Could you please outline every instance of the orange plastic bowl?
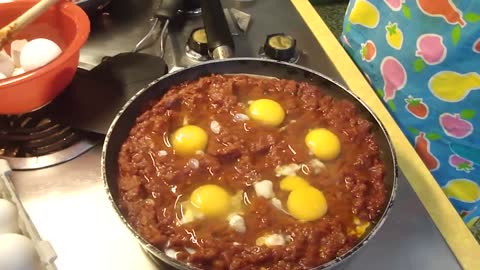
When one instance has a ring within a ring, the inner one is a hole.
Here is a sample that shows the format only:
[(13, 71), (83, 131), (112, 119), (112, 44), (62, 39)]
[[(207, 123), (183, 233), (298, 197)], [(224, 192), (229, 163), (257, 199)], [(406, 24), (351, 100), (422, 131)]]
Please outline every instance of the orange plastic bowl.
[[(57, 43), (62, 49), (62, 54), (52, 62), (38, 69), (16, 76), (0, 80), (0, 114), (19, 114), (29, 112), (39, 108), (47, 104), (65, 89), (72, 80), (79, 62), (79, 50), (87, 40), (90, 29), (90, 23), (88, 17), (83, 10), (71, 2), (61, 1), (51, 8), (35, 21), (23, 29), (14, 38), (31, 40), (37, 38), (47, 38)], [(6, 25), (34, 5), (38, 1), (32, 0), (18, 0), (7, 2), (0, 1), (0, 28)], [(5, 49), (8, 53), (11, 47), (7, 45)]]

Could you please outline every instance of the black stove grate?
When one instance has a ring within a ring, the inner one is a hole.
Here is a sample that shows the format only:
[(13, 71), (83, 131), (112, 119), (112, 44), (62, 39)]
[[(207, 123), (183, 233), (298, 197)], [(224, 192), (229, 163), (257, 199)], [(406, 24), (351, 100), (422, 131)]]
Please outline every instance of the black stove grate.
[(35, 112), (30, 114), (6, 116), (0, 116), (0, 156), (17, 157), (31, 157), (44, 155), (61, 150), (66, 148), (81, 140), (84, 132), (75, 130), (67, 126), (61, 125), (42, 115), (35, 115)]
[(42, 168), (65, 162), (78, 156), (102, 141), (103, 135), (91, 132), (79, 130), (57, 122), (51, 119), (45, 108), (40, 110), (25, 114), (19, 115), (0, 115), (0, 157), (8, 160), (12, 168), (21, 170)]

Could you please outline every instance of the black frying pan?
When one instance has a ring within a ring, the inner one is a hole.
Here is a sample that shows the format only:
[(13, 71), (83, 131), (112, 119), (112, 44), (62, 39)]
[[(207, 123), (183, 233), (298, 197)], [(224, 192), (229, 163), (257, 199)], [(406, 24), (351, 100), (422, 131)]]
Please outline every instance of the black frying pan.
[[(349, 91), (322, 74), (300, 66), (283, 62), (250, 58), (239, 58), (235, 59), (227, 59), (208, 62), (169, 74), (153, 82), (130, 99), (114, 119), (107, 133), (102, 154), (102, 173), (109, 198), (121, 219), (148, 252), (153, 256), (179, 269), (196, 269), (166, 256), (164, 252), (156, 248), (141, 237), (125, 219), (118, 206), (118, 156), (121, 146), (127, 137), (137, 118), (151, 101), (158, 100), (173, 86), (205, 76), (212, 74), (245, 74), (286, 79), (309, 83), (318, 86), (328, 94), (337, 99), (347, 99), (355, 104), (359, 113), (365, 118), (375, 124), (372, 130), (382, 151), (381, 156), (386, 166), (386, 174), (384, 179), (386, 186), (389, 200), (379, 221), (363, 240), (342, 256), (335, 259), (316, 268), (321, 269), (332, 268), (343, 262), (357, 251), (373, 237), (383, 224), (392, 206), (397, 186), (397, 167), (395, 155), (390, 139), (384, 127), (371, 110), (357, 97)], [(201, 0), (202, 12), (210, 51), (215, 58), (229, 57), (234, 48), (232, 39), (219, 0)]]
[(386, 166), (386, 175), (384, 179), (389, 197), (389, 201), (379, 221), (370, 233), (358, 244), (348, 252), (342, 256), (316, 269), (323, 269), (331, 267), (343, 261), (354, 253), (371, 239), (379, 229), (385, 220), (394, 200), (397, 183), (397, 167), (394, 153), (391, 142), (386, 131), (378, 119), (368, 107), (352, 93), (321, 74), (309, 69), (288, 63), (250, 58), (236, 58), (209, 62), (188, 68), (165, 76), (153, 82), (147, 87), (139, 92), (123, 107), (114, 120), (107, 134), (102, 154), (102, 172), (109, 198), (118, 214), (144, 248), (157, 258), (180, 269), (195, 269), (168, 257), (160, 250), (146, 242), (128, 223), (118, 208), (118, 188), (117, 181), (119, 169), (117, 161), (121, 146), (127, 137), (137, 118), (149, 102), (153, 100), (158, 100), (173, 86), (205, 76), (212, 74), (248, 74), (294, 80), (300, 82), (306, 82), (321, 87), (328, 94), (337, 99), (346, 99), (356, 104), (359, 112), (363, 117), (375, 123), (373, 131), (382, 151), (381, 156)]

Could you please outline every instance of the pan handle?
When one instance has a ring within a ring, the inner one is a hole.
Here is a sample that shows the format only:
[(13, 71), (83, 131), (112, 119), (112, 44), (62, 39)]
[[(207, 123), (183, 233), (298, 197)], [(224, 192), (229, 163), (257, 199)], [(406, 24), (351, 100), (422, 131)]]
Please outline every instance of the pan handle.
[(229, 58), (233, 56), (234, 44), (222, 6), (220, 0), (201, 0), (202, 16), (207, 37), (208, 43), (208, 47), (214, 59), (222, 59)]

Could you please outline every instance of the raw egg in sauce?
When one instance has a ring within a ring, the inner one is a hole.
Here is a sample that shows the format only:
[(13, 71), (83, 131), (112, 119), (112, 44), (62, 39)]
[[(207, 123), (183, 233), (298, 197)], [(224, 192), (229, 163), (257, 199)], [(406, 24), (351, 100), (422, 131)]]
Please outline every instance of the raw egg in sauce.
[(294, 189), (289, 195), (287, 201), (287, 207), (290, 214), (297, 219), (301, 221), (311, 221), (316, 220), (322, 217), (326, 214), (327, 210), (327, 202), (322, 192), (319, 190), (311, 186), (305, 186), (298, 188)]
[(227, 191), (221, 187), (216, 185), (209, 184), (207, 185), (203, 185), (194, 190), (191, 195), (190, 200), (191, 204), (194, 206), (207, 217), (217, 217), (226, 216), (230, 210), (231, 204), (231, 198)]
[(240, 233), (245, 233), (246, 227), (243, 215), (243, 191), (239, 191), (234, 195), (232, 196), (224, 189), (218, 185), (208, 184), (199, 187), (193, 191), (188, 201), (181, 203), (181, 219), (179, 220), (179, 224), (186, 224), (198, 219), (209, 218), (225, 218), (231, 228)]
[(172, 146), (176, 153), (183, 156), (193, 155), (198, 151), (203, 151), (206, 147), (208, 140), (208, 136), (206, 132), (201, 128), (197, 126), (193, 125), (186, 125), (176, 130), (173, 134), (171, 140)]
[(304, 179), (302, 177), (296, 176), (285, 176), (280, 182), (280, 189), (286, 191), (292, 191), (298, 188), (306, 187), (310, 186), (308, 182)]
[(305, 138), (305, 142), (310, 151), (319, 159), (324, 161), (328, 161), (337, 158), (341, 150), (341, 146), (339, 138), (332, 132), (327, 129), (323, 128), (316, 128), (308, 132)]
[(253, 101), (249, 106), (247, 114), (253, 120), (268, 126), (276, 126), (280, 125), (283, 121), (285, 117), (285, 112), (281, 105), (277, 102), (273, 100), (269, 99), (261, 99)]

